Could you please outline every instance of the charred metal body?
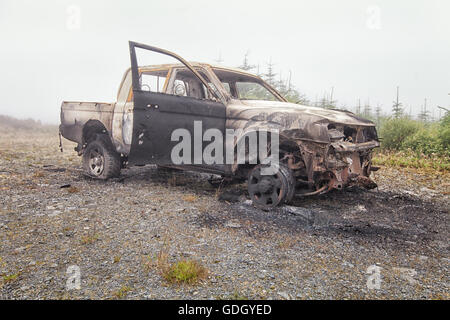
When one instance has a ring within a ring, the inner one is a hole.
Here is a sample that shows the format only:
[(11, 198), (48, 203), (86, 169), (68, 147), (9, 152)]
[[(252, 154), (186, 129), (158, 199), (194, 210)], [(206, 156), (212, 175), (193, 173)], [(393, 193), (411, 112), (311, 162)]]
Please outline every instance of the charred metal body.
[[(60, 133), (66, 138), (78, 143), (76, 150), (80, 156), (94, 142), (105, 148), (105, 159), (95, 159), (107, 167), (109, 158), (114, 167), (118, 156), (123, 164), (133, 165), (154, 164), (176, 167), (185, 170), (197, 170), (217, 174), (231, 178), (249, 178), (249, 192), (255, 204), (267, 208), (290, 201), (295, 193), (305, 196), (320, 193), (354, 184), (360, 184), (369, 188), (376, 186), (370, 179), (370, 172), (377, 170), (372, 164), (372, 150), (380, 145), (374, 123), (348, 112), (307, 106), (290, 103), (268, 84), (258, 77), (241, 70), (200, 63), (189, 63), (177, 55), (165, 50), (141, 44), (130, 42), (131, 68), (126, 71), (120, 86), (116, 103), (62, 102)], [(216, 164), (175, 165), (171, 162), (170, 153), (176, 142), (171, 141), (171, 133), (178, 128), (184, 128), (194, 135), (194, 121), (202, 121), (203, 130), (216, 129), (224, 134), (227, 129), (239, 130), (239, 135), (232, 142), (234, 149), (249, 132), (260, 131), (277, 132), (279, 136), (281, 174), (270, 179), (259, 179), (257, 166), (249, 163), (261, 163), (261, 159), (251, 159), (252, 155), (248, 155), (248, 163)], [(138, 66), (135, 48), (147, 50), (167, 55), (178, 60), (179, 64), (147, 66)], [(257, 85), (256, 91), (263, 92), (264, 99), (252, 99), (245, 96), (248, 85)], [(144, 84), (144, 76), (157, 78), (156, 84)], [(106, 175), (99, 174), (98, 178), (107, 178), (118, 172), (115, 167)]]

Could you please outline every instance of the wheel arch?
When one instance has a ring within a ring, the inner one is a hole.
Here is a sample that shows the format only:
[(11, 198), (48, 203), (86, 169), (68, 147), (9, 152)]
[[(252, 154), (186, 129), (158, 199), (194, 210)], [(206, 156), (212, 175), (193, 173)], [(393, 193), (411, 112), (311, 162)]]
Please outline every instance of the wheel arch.
[[(255, 160), (255, 156), (251, 157), (248, 153), (248, 149), (246, 146), (245, 155), (246, 162), (240, 165), (237, 160), (238, 149), (238, 145), (247, 137), (248, 133), (253, 131), (248, 131), (240, 136), (236, 143), (234, 145), (234, 165), (232, 166), (232, 170), (233, 174), (240, 175), (243, 173), (246, 176), (248, 172), (249, 168), (261, 163), (261, 159), (259, 159), (259, 153), (258, 151)], [(299, 150), (299, 146), (295, 140), (287, 137), (279, 132), (276, 132), (279, 138), (279, 160), (281, 160), (287, 152), (294, 152)], [(257, 132), (263, 131), (266, 132), (274, 132), (269, 129), (261, 129), (259, 130), (253, 130)], [(268, 150), (268, 157), (270, 154), (270, 150)], [(256, 164), (251, 162), (255, 162), (256, 159)]]
[(111, 144), (112, 143), (111, 139), (110, 134), (106, 128), (103, 123), (98, 120), (90, 120), (83, 126), (82, 133), (82, 145), (84, 149), (88, 143), (96, 139), (97, 134), (103, 134), (108, 136), (108, 140)]

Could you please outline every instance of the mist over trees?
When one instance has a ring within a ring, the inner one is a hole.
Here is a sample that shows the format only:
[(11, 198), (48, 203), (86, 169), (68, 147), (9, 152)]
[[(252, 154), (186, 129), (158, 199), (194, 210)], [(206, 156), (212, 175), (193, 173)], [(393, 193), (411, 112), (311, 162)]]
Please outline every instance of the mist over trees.
[[(390, 113), (383, 112), (382, 105), (378, 104), (376, 106), (372, 105), (368, 97), (363, 103), (360, 98), (356, 99), (354, 106), (348, 106), (343, 104), (339, 104), (338, 100), (334, 98), (334, 94), (335, 88), (333, 87), (325, 92), (321, 98), (316, 96), (313, 100), (300, 91), (292, 82), (292, 72), (290, 71), (284, 76), (281, 71), (277, 72), (274, 64), (271, 59), (262, 66), (258, 64), (252, 64), (249, 57), (249, 52), (247, 51), (244, 56), (241, 64), (238, 68), (255, 74), (259, 76), (273, 87), (285, 97), (290, 102), (296, 103), (304, 105), (320, 107), (328, 109), (334, 109), (350, 111), (380, 124), (383, 119), (390, 118), (396, 119), (403, 118), (414, 119), (410, 109), (409, 114), (405, 109), (400, 96), (400, 87), (396, 87), (396, 95), (394, 95)], [(421, 103), (421, 112), (416, 116), (416, 120), (423, 122), (435, 122), (445, 116), (442, 112), (435, 118), (427, 108), (427, 102), (425, 98), (423, 105)]]
[[(412, 152), (419, 156), (435, 156), (450, 157), (450, 114), (449, 109), (438, 106), (440, 115), (436, 118), (429, 112), (426, 98), (421, 106), (421, 112), (414, 118), (411, 112), (411, 105), (408, 114), (401, 100), (400, 87), (396, 86), (390, 113), (383, 112), (382, 105), (372, 105), (368, 97), (363, 103), (359, 97), (354, 106), (347, 106), (340, 104), (334, 97), (334, 86), (320, 98), (310, 99), (291, 82), (292, 74), (290, 70), (285, 76), (275, 70), (275, 66), (271, 59), (263, 66), (252, 64), (249, 58), (249, 53), (247, 51), (239, 68), (254, 73), (262, 78), (279, 92), (290, 102), (329, 109), (352, 111), (357, 115), (371, 120), (376, 124), (382, 143), (382, 149), (405, 152)], [(252, 92), (256, 97), (263, 98), (259, 92)]]

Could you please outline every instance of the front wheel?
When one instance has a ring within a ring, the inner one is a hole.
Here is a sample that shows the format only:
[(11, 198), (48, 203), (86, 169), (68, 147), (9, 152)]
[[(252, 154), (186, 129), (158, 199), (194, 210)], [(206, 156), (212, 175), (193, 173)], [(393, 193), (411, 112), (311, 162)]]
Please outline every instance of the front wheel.
[(250, 172), (248, 180), (248, 191), (254, 206), (264, 210), (269, 210), (281, 204), (285, 203), (286, 200), (290, 201), (291, 193), (292, 183), (283, 171), (284, 170), (278, 170), (274, 175), (263, 175), (261, 171), (264, 166), (262, 165), (257, 165)]
[(110, 178), (119, 176), (120, 174), (122, 162), (120, 156), (113, 148), (107, 136), (105, 135), (97, 135), (97, 138), (89, 143), (84, 151), (82, 159), (84, 169), (89, 176), (99, 179), (105, 180)]

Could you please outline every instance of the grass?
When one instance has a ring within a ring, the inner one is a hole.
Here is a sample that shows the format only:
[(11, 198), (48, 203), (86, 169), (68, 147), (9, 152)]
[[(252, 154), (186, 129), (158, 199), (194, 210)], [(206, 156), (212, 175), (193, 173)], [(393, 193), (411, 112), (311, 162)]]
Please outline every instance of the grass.
[(155, 268), (159, 272), (163, 279), (172, 284), (187, 284), (192, 285), (196, 283), (200, 280), (205, 279), (209, 271), (197, 261), (189, 259), (185, 259), (172, 263), (169, 262), (168, 245), (165, 243), (163, 247), (155, 257), (151, 258), (147, 256), (147, 261), (143, 264), (147, 272)]
[(99, 239), (99, 235), (97, 234), (93, 234), (95, 235), (86, 235), (82, 237), (81, 242), (82, 244), (86, 245), (91, 244), (95, 242)]
[(41, 178), (45, 176), (45, 173), (41, 171), (38, 171), (34, 173), (34, 177), (37, 178)]
[(170, 265), (168, 269), (164, 271), (163, 275), (164, 279), (171, 283), (193, 284), (200, 280), (205, 278), (207, 274), (207, 270), (199, 262), (192, 260), (181, 260)]
[(446, 172), (450, 172), (450, 159), (446, 157), (440, 156), (432, 156), (419, 155), (411, 151), (396, 151), (398, 152), (383, 150), (379, 150), (374, 154), (373, 161), (373, 165), (379, 165), (395, 167), (402, 167), (419, 169), (423, 169), (433, 171)]
[(250, 299), (246, 296), (236, 291), (233, 294), (224, 296), (225, 295), (220, 295), (215, 298), (218, 300), (246, 300)]
[(127, 296), (128, 292), (129, 292), (133, 289), (132, 288), (124, 285), (118, 290), (113, 293), (113, 296), (117, 299), (121, 299)]
[(3, 281), (7, 282), (11, 282), (17, 279), (19, 275), (19, 273), (15, 273), (17, 274), (5, 275), (2, 277)]
[(298, 242), (297, 239), (291, 238), (287, 238), (280, 240), (278, 243), (278, 248), (281, 249), (289, 249), (295, 246), (297, 243)]
[(191, 203), (196, 201), (197, 199), (198, 198), (194, 195), (187, 195), (183, 197), (183, 200), (187, 202), (191, 202)]
[(78, 193), (79, 191), (79, 189), (73, 186), (72, 186), (68, 188), (67, 187), (67, 192), (72, 194), (74, 193)]

